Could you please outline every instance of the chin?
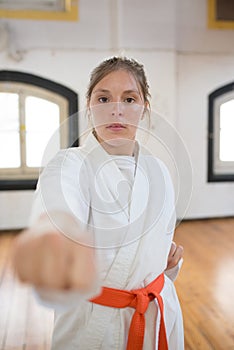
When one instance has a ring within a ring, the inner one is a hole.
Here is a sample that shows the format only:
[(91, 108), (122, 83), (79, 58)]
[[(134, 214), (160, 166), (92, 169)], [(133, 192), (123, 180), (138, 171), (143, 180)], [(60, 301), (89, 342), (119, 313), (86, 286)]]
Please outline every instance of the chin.
[(111, 134), (112, 135), (108, 134), (109, 135), (105, 134), (101, 135), (99, 134), (98, 136), (99, 140), (101, 143), (104, 142), (109, 145), (112, 146), (116, 147), (124, 145), (128, 143), (130, 142), (128, 141), (132, 141), (128, 136)]
[(129, 143), (130, 140), (125, 138), (117, 137), (113, 137), (113, 138), (104, 140), (104, 142), (111, 146), (116, 147), (122, 146), (128, 143)]
[(100, 130), (96, 129), (97, 137), (98, 141), (101, 143), (105, 142), (108, 145), (116, 147), (125, 145), (135, 140), (135, 136), (134, 133), (127, 133), (126, 130), (119, 132), (114, 133), (112, 132), (106, 132), (106, 130)]

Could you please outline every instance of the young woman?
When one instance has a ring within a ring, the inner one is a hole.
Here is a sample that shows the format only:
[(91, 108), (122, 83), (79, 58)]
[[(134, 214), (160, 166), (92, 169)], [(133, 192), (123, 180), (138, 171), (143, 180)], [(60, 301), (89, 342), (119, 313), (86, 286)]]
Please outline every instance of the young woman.
[(43, 171), (39, 179), (30, 227), (20, 236), (15, 245), (14, 259), (16, 270), (21, 280), (33, 284), (38, 297), (46, 304), (55, 309), (55, 323), (52, 344), (53, 350), (92, 349), (136, 350), (141, 349), (183, 350), (183, 328), (181, 312), (173, 282), (177, 274), (183, 248), (172, 243), (175, 218), (173, 189), (169, 174), (164, 164), (136, 141), (136, 134), (140, 123), (149, 111), (149, 90), (143, 66), (133, 59), (114, 57), (104, 61), (92, 72), (87, 93), (87, 107), (92, 129), (82, 147), (61, 150)]

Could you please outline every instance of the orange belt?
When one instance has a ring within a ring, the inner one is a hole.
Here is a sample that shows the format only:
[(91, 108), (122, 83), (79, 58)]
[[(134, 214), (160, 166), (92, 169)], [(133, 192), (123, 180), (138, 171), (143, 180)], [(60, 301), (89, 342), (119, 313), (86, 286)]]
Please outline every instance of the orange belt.
[(166, 331), (164, 321), (163, 300), (159, 293), (160, 293), (164, 285), (164, 274), (160, 274), (157, 278), (144, 288), (128, 291), (117, 289), (103, 287), (101, 295), (93, 299), (90, 299), (91, 302), (105, 306), (113, 307), (117, 308), (132, 307), (136, 309), (134, 313), (132, 318), (128, 336), (127, 350), (140, 350), (143, 348), (145, 325), (145, 319), (144, 314), (148, 308), (149, 302), (156, 298), (160, 309), (161, 317), (159, 333), (159, 337), (158, 350), (168, 350), (167, 340), (166, 335)]

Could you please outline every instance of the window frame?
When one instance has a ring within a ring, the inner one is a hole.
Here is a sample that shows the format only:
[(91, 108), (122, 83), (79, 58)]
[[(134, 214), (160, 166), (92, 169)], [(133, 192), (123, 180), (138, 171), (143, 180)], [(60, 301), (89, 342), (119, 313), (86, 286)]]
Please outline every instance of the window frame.
[[(67, 142), (69, 146), (78, 146), (78, 118), (69, 118), (73, 115), (78, 112), (78, 94), (65, 86), (50, 80), (32, 74), (15, 71), (5, 71), (0, 71), (0, 82), (11, 83), (11, 82), (18, 83), (26, 84), (27, 86), (31, 85), (33, 91), (34, 87), (41, 88), (48, 91), (48, 93), (54, 93), (59, 95), (67, 100), (68, 106), (68, 138)], [(1, 178), (0, 181), (0, 191), (13, 190), (30, 190), (35, 189), (38, 180), (34, 178), (33, 180), (29, 173), (27, 179), (23, 178), (14, 179), (6, 178), (5, 179)], [(73, 140), (77, 140), (75, 144)]]
[(219, 130), (219, 121), (220, 117), (218, 108), (221, 104), (226, 102), (230, 100), (229, 96), (234, 96), (234, 82), (233, 82), (221, 87), (210, 94), (208, 98), (208, 182), (234, 182), (234, 162), (225, 162), (226, 164), (218, 159), (219, 139), (220, 135)]

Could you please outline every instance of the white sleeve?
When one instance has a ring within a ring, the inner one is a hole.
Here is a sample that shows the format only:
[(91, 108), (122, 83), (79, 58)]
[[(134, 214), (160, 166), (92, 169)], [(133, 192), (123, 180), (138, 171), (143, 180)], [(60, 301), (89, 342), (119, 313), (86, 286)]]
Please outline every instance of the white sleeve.
[(176, 279), (179, 273), (182, 266), (183, 260), (183, 258), (181, 258), (178, 263), (177, 265), (170, 269), (165, 270), (164, 272), (171, 281), (174, 282)]
[(95, 283), (89, 292), (83, 293), (78, 292), (80, 291), (60, 291), (38, 288), (33, 288), (33, 293), (37, 301), (42, 305), (49, 308), (53, 309), (57, 312), (63, 312), (75, 308), (77, 309), (81, 304), (94, 297), (98, 296), (101, 292), (101, 287), (99, 283)]
[(90, 200), (89, 196), (88, 177), (83, 159), (77, 149), (60, 150), (55, 157), (43, 170), (39, 178), (36, 191), (35, 192), (34, 201), (29, 222), (30, 227), (39, 217), (44, 212), (49, 213), (53, 211), (62, 211), (71, 214), (83, 224), (86, 225), (89, 215), (89, 206)]
[[(52, 220), (56, 224), (53, 213), (63, 212), (73, 215), (82, 224), (84, 229), (88, 221), (90, 204), (89, 193), (88, 178), (82, 157), (76, 149), (60, 150), (55, 157), (43, 170), (40, 176), (35, 194), (34, 202), (30, 219), (29, 226), (32, 226), (42, 214), (46, 212)], [(80, 302), (84, 301), (100, 293), (100, 283), (96, 280), (89, 292), (83, 293), (72, 291), (63, 292), (59, 291), (42, 289), (34, 289), (37, 298), (41, 304), (59, 311), (76, 306)]]
[[(174, 234), (176, 223), (176, 218), (175, 199), (174, 188), (170, 174), (166, 166), (161, 161), (161, 166), (164, 170), (165, 182), (168, 193), (168, 202), (167, 206), (168, 216), (168, 223), (169, 221), (168, 228), (168, 232), (171, 232), (170, 238), (171, 237), (168, 253), (169, 254), (170, 249)], [(183, 258), (181, 258), (177, 264), (177, 265), (170, 269), (165, 270), (164, 272), (169, 279), (173, 282), (175, 281), (179, 273), (183, 263)]]

